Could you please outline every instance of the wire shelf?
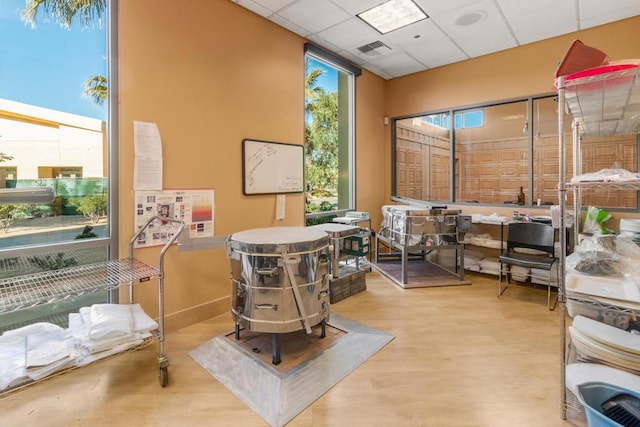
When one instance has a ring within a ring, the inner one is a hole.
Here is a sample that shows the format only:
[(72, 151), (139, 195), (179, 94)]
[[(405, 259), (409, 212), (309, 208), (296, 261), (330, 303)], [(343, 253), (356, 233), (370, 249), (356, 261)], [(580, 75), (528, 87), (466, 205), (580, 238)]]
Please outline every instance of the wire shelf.
[(567, 300), (592, 306), (609, 311), (620, 313), (630, 314), (636, 316), (640, 316), (640, 304), (632, 301), (613, 300), (611, 299), (597, 297), (572, 291), (567, 291), (565, 295)]
[(160, 270), (143, 263), (135, 259), (120, 259), (104, 262), (72, 267), (59, 270), (49, 271), (0, 280), (0, 313), (5, 313), (90, 293), (100, 290), (109, 290), (117, 288), (123, 284), (133, 284), (148, 281), (160, 275)]
[(582, 135), (590, 136), (633, 134), (640, 130), (640, 78), (640, 69), (636, 68), (627, 69), (580, 78), (565, 82), (565, 95), (567, 105)]
[(582, 182), (567, 183), (566, 186), (567, 189), (579, 188), (584, 189), (603, 190), (633, 190), (640, 191), (640, 180), (638, 181), (606, 181), (598, 182), (594, 181)]

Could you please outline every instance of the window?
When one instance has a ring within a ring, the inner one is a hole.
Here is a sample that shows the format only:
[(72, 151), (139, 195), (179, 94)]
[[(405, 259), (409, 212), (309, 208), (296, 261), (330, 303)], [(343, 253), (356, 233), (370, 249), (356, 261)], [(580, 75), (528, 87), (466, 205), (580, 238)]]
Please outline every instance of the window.
[(305, 212), (309, 223), (315, 218), (334, 215), (339, 212), (355, 208), (354, 133), (354, 96), (355, 76), (360, 74), (360, 70), (342, 60), (311, 45), (305, 45), (305, 51)]
[[(6, 59), (0, 73), (0, 106), (0, 188), (8, 190), (1, 193), (0, 208), (0, 279), (102, 261), (116, 255), (117, 245), (112, 236), (117, 236), (110, 223), (108, 210), (103, 209), (115, 189), (111, 183), (109, 154), (113, 148), (109, 142), (113, 124), (107, 118), (116, 116), (107, 95), (107, 85), (115, 94), (116, 79), (109, 79), (109, 63), (115, 44), (115, 22), (117, 2), (94, 0), (87, 2), (40, 2), (32, 0), (8, 0), (0, 4), (0, 57)], [(111, 296), (106, 291), (7, 313), (0, 314), (0, 331), (36, 321), (50, 321), (66, 327), (69, 312), (92, 303), (108, 301)], [(18, 196), (39, 187), (51, 188), (56, 198), (27, 202)], [(99, 221), (95, 222), (89, 216), (99, 210)]]
[(450, 113), (438, 113), (437, 114), (401, 120), (397, 120), (395, 124), (395, 171), (394, 176), (396, 196), (419, 200), (442, 201), (449, 200), (451, 196), (451, 172), (452, 168), (451, 155), (451, 130), (447, 127), (450, 123)]
[[(530, 168), (529, 159), (528, 138), (525, 127), (527, 104), (523, 101), (484, 107), (484, 126), (455, 129), (454, 133), (456, 158), (456, 200), (459, 201), (497, 204), (502, 203), (517, 203), (517, 195), (521, 186), (526, 195), (528, 191), (528, 179)], [(462, 112), (455, 115), (465, 118), (475, 116)]]
[[(521, 186), (525, 195), (525, 206), (557, 204), (558, 164), (558, 136), (557, 99), (553, 95), (470, 107), (430, 113), (418, 116), (394, 120), (394, 185), (394, 196), (425, 201), (492, 204), (496, 205), (515, 204)], [(582, 174), (609, 168), (620, 168), (630, 171), (638, 171), (638, 137), (633, 135), (582, 140)], [(638, 209), (637, 191), (631, 190), (610, 192), (583, 190), (582, 198), (584, 206), (590, 205), (612, 209)], [(572, 178), (572, 140), (571, 119), (566, 119), (564, 128), (567, 180)], [(568, 203), (572, 203), (573, 192), (567, 191)], [(454, 126), (451, 130), (450, 117), (454, 117)]]

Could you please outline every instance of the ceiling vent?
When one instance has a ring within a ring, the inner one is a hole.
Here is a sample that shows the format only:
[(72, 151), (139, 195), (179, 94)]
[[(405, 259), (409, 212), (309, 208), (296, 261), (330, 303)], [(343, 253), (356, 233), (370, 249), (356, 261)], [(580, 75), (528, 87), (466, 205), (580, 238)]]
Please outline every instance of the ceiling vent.
[(377, 56), (391, 51), (391, 49), (381, 41), (376, 41), (371, 43), (361, 46), (357, 48), (360, 52), (368, 56)]

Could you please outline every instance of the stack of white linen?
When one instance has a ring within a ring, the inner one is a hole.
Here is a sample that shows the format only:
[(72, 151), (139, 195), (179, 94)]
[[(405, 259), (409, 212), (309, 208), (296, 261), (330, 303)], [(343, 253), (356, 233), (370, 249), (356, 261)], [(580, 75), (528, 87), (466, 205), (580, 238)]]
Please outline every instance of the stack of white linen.
[(40, 322), (5, 332), (0, 338), (0, 391), (11, 388), (40, 379), (57, 371), (73, 366), (76, 358), (73, 341), (68, 333), (62, 327), (46, 322)]
[(484, 256), (481, 252), (468, 250), (464, 249), (464, 266), (466, 270), (479, 272), (481, 268), (480, 263)]
[(510, 270), (512, 279), (522, 282), (526, 282), (531, 273), (531, 269), (530, 268), (513, 265)]
[(158, 329), (158, 324), (144, 312), (139, 304), (95, 304), (90, 307), (83, 307), (76, 313), (69, 313), (69, 327), (79, 353), (78, 364), (83, 366), (96, 360), (125, 350), (132, 347), (142, 344), (145, 339), (151, 337), (151, 331)]
[(498, 258), (488, 257), (480, 260), (481, 273), (489, 274), (498, 275), (500, 271), (500, 264)]
[(551, 270), (537, 269), (535, 268), (530, 271), (532, 275), (531, 280), (532, 283), (547, 285), (549, 282), (549, 278), (550, 276), (552, 286), (558, 286), (558, 261), (552, 265)]

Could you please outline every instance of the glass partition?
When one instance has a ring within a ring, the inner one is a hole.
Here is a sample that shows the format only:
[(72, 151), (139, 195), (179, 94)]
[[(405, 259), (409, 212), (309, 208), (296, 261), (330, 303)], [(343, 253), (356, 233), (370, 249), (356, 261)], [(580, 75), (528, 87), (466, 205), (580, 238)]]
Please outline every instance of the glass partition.
[[(394, 120), (393, 139), (393, 196), (432, 202), (477, 203), (491, 205), (519, 205), (530, 206), (558, 204), (558, 102), (555, 96), (537, 97), (418, 115)], [(582, 169), (579, 173), (597, 172), (606, 169), (638, 172), (638, 135), (624, 135), (612, 137), (583, 139), (581, 146)], [(583, 190), (583, 204), (612, 209), (638, 209), (637, 191), (632, 190), (611, 192), (600, 190)], [(564, 129), (567, 182), (573, 177), (572, 153), (573, 143), (571, 120), (567, 118)], [(572, 205), (573, 192), (567, 190), (567, 204)]]

